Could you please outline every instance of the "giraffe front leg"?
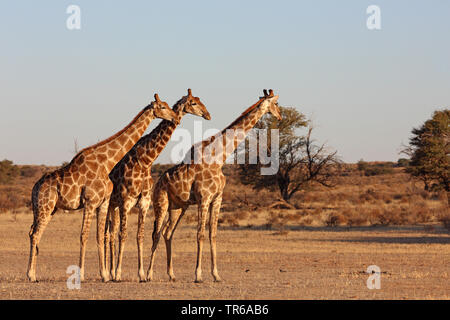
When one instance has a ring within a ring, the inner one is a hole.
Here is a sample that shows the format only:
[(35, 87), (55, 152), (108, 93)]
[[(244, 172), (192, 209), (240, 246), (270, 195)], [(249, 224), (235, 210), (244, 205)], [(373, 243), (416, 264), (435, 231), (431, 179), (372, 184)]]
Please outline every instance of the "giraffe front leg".
[(104, 256), (104, 260), (106, 271), (109, 275), (110, 273), (110, 266), (108, 261), (109, 255), (110, 232), (110, 218), (109, 213), (108, 211), (106, 218), (105, 228), (104, 239), (104, 250), (105, 254)]
[(106, 219), (109, 203), (109, 196), (104, 202), (97, 210), (97, 242), (99, 258), (99, 262), (100, 274), (103, 282), (109, 282), (109, 275), (106, 269), (105, 260), (105, 231)]
[(109, 225), (109, 241), (107, 245), (109, 245), (110, 263), (110, 275), (111, 279), (115, 280), (116, 276), (116, 253), (115, 238), (118, 230), (120, 218), (119, 219), (119, 214), (118, 210), (115, 209), (117, 208), (111, 208), (110, 206), (108, 215), (110, 216)]
[(120, 221), (119, 244), (119, 249), (117, 262), (116, 273), (115, 281), (120, 282), (121, 280), (122, 265), (124, 249), (127, 236), (127, 222), (128, 214), (131, 209), (133, 204), (131, 200), (125, 200), (125, 202), (121, 205), (119, 210), (120, 214)]
[(144, 272), (143, 257), (143, 251), (144, 233), (144, 229), (146, 213), (147, 209), (149, 206), (149, 201), (142, 201), (141, 199), (139, 207), (138, 228), (136, 238), (138, 250), (138, 271), (139, 281), (142, 282), (146, 282), (147, 278)]
[(220, 282), (221, 279), (218, 273), (216, 260), (217, 256), (216, 247), (216, 243), (217, 227), (220, 210), (222, 199), (222, 195), (219, 195), (213, 202), (211, 206), (209, 234), (211, 251), (211, 271), (215, 282)]
[(205, 236), (205, 232), (206, 222), (209, 206), (209, 201), (204, 201), (204, 199), (198, 207), (198, 218), (197, 241), (197, 258), (195, 276), (195, 283), (199, 283), (203, 282), (202, 277), (202, 266), (201, 268), (202, 260), (203, 243)]

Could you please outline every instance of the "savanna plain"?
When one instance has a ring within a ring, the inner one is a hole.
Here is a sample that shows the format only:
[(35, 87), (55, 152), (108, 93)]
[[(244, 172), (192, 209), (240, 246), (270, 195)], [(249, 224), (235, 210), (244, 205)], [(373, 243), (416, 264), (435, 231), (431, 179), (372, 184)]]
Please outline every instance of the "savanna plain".
[[(48, 168), (37, 167), (18, 168), (28, 173), (19, 175), (7, 185), (1, 186), (3, 210), (0, 219), (0, 299), (450, 299), (450, 239), (448, 219), (448, 196), (438, 193), (426, 193), (398, 167), (375, 175), (367, 175), (350, 166), (340, 184), (332, 189), (316, 187), (298, 194), (287, 207), (276, 202), (276, 192), (266, 190), (256, 191), (239, 183), (235, 170), (230, 167), (225, 170), (228, 181), (224, 196), (217, 240), (219, 271), (223, 281), (215, 284), (210, 275), (209, 242), (205, 241), (203, 260), (204, 283), (193, 283), (196, 254), (196, 206), (191, 207), (175, 232), (173, 261), (177, 282), (169, 282), (166, 273), (166, 257), (164, 241), (159, 241), (153, 282), (139, 283), (137, 273), (137, 249), (135, 238), (137, 226), (137, 214), (130, 215), (128, 226), (128, 238), (125, 249), (122, 282), (102, 283), (98, 272), (98, 260), (95, 236), (95, 221), (92, 225), (86, 259), (86, 281), (81, 283), (81, 289), (67, 289), (67, 267), (78, 264), (80, 231), (82, 217), (81, 212), (67, 213), (60, 210), (54, 215), (40, 242), (37, 269), (38, 283), (29, 283), (26, 277), (29, 249), (28, 233), (33, 217), (26, 203), (33, 180)], [(152, 209), (146, 218), (145, 247), (145, 262), (148, 267), (153, 223)], [(367, 280), (370, 276), (366, 271), (371, 264), (380, 267), (380, 289), (368, 289)]]

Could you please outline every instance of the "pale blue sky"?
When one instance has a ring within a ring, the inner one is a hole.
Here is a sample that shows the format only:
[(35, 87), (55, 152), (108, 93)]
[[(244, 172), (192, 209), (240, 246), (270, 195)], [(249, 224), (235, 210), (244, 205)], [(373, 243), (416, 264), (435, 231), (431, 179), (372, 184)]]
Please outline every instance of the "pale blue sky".
[[(273, 88), (278, 95), (280, 105), (293, 106), (313, 119), (316, 125), (316, 138), (337, 149), (344, 161), (355, 162), (362, 158), (366, 160), (397, 160), (400, 145), (407, 142), (411, 129), (430, 117), (433, 110), (450, 106), (450, 0), (416, 1), (363, 1), (169, 1), (0, 1), (0, 159), (6, 158), (20, 164), (45, 164), (58, 165), (73, 158), (73, 138), (82, 148), (108, 137), (124, 127), (151, 99), (155, 91), (171, 105), (184, 95), (188, 86), (206, 104), (212, 116), (212, 121), (203, 121), (203, 128), (223, 128), (231, 122), (247, 107), (257, 100), (263, 88)], [(381, 7), (381, 31), (371, 31), (366, 28), (366, 9), (371, 3)], [(69, 31), (66, 27), (66, 9), (71, 3), (81, 7), (81, 30)], [(186, 115), (180, 127), (192, 130), (195, 117)], [(169, 161), (172, 142), (158, 159), (162, 162)], [(155, 120), (149, 130), (160, 121)]]

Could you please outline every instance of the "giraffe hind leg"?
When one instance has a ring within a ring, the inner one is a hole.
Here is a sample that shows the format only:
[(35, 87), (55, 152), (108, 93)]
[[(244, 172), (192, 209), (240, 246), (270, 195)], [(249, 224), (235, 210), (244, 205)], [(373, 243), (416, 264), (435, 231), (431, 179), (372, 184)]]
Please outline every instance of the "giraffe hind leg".
[(39, 252), (38, 246), (43, 233), (52, 216), (56, 210), (54, 201), (49, 201), (46, 205), (42, 207), (34, 206), (33, 210), (34, 212), (34, 221), (30, 229), (29, 235), (30, 241), (30, 253), (27, 274), (29, 281), (33, 282), (37, 282), (36, 275), (36, 264), (37, 256)]
[(165, 241), (166, 246), (167, 264), (167, 273), (169, 276), (169, 280), (173, 282), (176, 280), (173, 269), (172, 254), (172, 241), (175, 230), (179, 222), (185, 213), (187, 207), (180, 209), (173, 209), (169, 211), (169, 220), (166, 227), (164, 229), (163, 233)]
[(149, 281), (153, 280), (153, 270), (155, 255), (159, 240), (162, 233), (162, 230), (164, 226), (164, 220), (168, 210), (169, 205), (168, 201), (167, 194), (163, 194), (165, 195), (158, 200), (162, 201), (153, 201), (154, 204), (153, 207), (155, 218), (153, 231), (152, 236), (152, 241), (153, 241), (151, 250), (150, 263), (147, 273), (147, 280)]

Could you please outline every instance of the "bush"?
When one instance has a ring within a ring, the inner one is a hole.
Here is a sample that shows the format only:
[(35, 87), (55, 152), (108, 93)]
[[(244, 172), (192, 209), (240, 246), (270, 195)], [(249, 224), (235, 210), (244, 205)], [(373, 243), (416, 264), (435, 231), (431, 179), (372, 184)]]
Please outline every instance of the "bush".
[(365, 176), (373, 176), (385, 174), (390, 174), (394, 173), (394, 163), (390, 162), (376, 163), (374, 164), (366, 162), (362, 160), (360, 160), (357, 164), (357, 166), (358, 170), (363, 172)]
[(360, 171), (364, 171), (368, 168), (369, 164), (362, 159), (358, 161), (357, 165), (357, 169)]
[(0, 184), (6, 184), (10, 183), (13, 179), (19, 175), (19, 170), (17, 166), (12, 163), (14, 162), (4, 159), (6, 160), (0, 161)]
[(20, 176), (27, 178), (29, 178), (37, 176), (41, 171), (38, 167), (32, 166), (25, 166), (21, 168), (20, 169)]
[(410, 162), (410, 160), (405, 158), (402, 158), (398, 159), (397, 163), (397, 167), (408, 167)]

